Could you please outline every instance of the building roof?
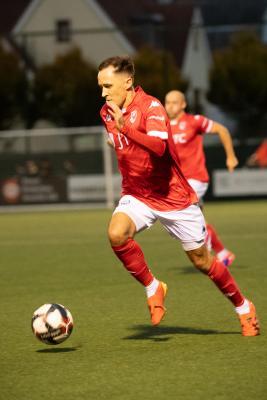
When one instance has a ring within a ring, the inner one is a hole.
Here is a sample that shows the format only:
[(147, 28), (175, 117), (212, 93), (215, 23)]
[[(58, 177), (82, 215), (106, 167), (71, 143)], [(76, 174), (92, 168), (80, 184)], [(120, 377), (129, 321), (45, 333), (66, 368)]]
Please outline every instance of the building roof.
[(9, 1), (4, 1), (0, 2), (0, 34), (6, 34), (10, 33), (23, 13), (31, 2), (33, 0), (7, 0)]

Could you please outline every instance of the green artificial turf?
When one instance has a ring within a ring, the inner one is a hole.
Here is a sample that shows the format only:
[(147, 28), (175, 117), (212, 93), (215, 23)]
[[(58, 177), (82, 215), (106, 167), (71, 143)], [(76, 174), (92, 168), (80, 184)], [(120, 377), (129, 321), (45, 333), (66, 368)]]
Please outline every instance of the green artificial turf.
[[(0, 400), (97, 399), (139, 400), (178, 399), (188, 400), (213, 399), (267, 399), (266, 283), (267, 269), (266, 258), (267, 236), (267, 203), (262, 201), (249, 202), (233, 202), (206, 205), (205, 212), (207, 219), (217, 227), (227, 247), (236, 253), (237, 258), (231, 270), (243, 292), (256, 304), (262, 327), (262, 336), (245, 338), (240, 335), (239, 323), (230, 302), (223, 297), (208, 278), (193, 269), (184, 254), (179, 243), (169, 237), (159, 224), (136, 237), (145, 253), (148, 262), (156, 276), (168, 283), (169, 291), (166, 303), (169, 312), (159, 328), (151, 328), (143, 288), (127, 274), (110, 249), (106, 236), (106, 228), (111, 212), (98, 210), (17, 214), (1, 214), (0, 247), (0, 319), (1, 323)], [(33, 311), (44, 303), (58, 302), (69, 308), (74, 318), (74, 329), (70, 339), (58, 346), (45, 346), (32, 335), (30, 323)]]

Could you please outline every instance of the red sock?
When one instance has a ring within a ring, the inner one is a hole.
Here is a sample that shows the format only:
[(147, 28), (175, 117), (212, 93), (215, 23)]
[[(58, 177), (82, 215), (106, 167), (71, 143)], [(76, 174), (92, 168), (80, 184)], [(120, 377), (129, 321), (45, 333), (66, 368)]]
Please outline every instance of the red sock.
[(223, 250), (224, 248), (224, 246), (219, 237), (215, 229), (211, 224), (207, 224), (206, 226), (207, 226), (208, 235), (210, 236), (211, 242), (211, 246), (214, 251), (216, 254)]
[(154, 278), (146, 263), (141, 247), (133, 239), (129, 238), (123, 245), (117, 246), (111, 246), (116, 255), (120, 260), (123, 264), (126, 269), (131, 273), (133, 277), (139, 281), (142, 285), (147, 286), (151, 283)]
[(225, 296), (229, 298), (229, 300), (233, 303), (235, 307), (237, 307), (243, 304), (245, 298), (241, 293), (234, 279), (231, 275), (228, 268), (226, 268), (215, 256), (207, 276), (211, 277), (210, 278), (216, 285)]

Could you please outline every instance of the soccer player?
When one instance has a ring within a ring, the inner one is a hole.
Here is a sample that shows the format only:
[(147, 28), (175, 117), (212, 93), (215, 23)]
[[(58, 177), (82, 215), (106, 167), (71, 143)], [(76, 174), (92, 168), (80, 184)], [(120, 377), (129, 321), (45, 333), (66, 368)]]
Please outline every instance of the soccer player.
[[(180, 161), (182, 172), (195, 191), (199, 199), (201, 207), (203, 204), (203, 198), (208, 188), (209, 180), (209, 175), (206, 166), (205, 156), (203, 144), (203, 135), (207, 133), (219, 135), (226, 154), (226, 166), (231, 173), (238, 164), (234, 150), (231, 137), (226, 127), (201, 115), (194, 115), (186, 113), (185, 110), (187, 105), (184, 93), (174, 90), (168, 93), (165, 98), (165, 108), (169, 118), (174, 141)], [(225, 248), (215, 229), (211, 224), (207, 224), (207, 235), (206, 240), (208, 248), (213, 250), (217, 256), (227, 267), (231, 265), (235, 258), (235, 256), (232, 252)]]
[(252, 167), (267, 168), (267, 139), (266, 139), (262, 141), (262, 142), (251, 156), (247, 159), (246, 164), (247, 167)]
[(259, 334), (259, 326), (254, 305), (243, 296), (229, 271), (217, 258), (210, 255), (205, 244), (205, 222), (195, 193), (181, 172), (173, 141), (168, 117), (162, 104), (155, 98), (145, 93), (141, 87), (134, 88), (134, 64), (130, 58), (116, 56), (104, 60), (99, 66), (98, 83), (102, 91), (102, 96), (106, 101), (100, 113), (108, 134), (114, 145), (122, 178), (122, 196), (111, 218), (108, 229), (108, 235), (111, 246), (115, 254), (132, 276), (145, 287), (152, 325), (158, 325), (164, 316), (165, 312), (164, 302), (167, 291), (167, 285), (157, 279), (147, 265), (141, 248), (135, 240), (135, 234), (153, 225), (156, 220), (160, 221), (169, 234), (180, 241), (189, 258), (196, 267), (210, 278), (224, 295), (231, 301), (239, 317), (243, 336), (255, 336)]

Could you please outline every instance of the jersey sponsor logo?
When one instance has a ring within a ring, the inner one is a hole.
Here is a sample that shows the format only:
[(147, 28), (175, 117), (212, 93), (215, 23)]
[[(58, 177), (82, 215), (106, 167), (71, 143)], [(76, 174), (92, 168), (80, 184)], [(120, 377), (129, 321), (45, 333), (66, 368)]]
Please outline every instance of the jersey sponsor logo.
[(152, 115), (153, 116), (149, 116), (148, 119), (148, 120), (153, 119), (161, 121), (164, 121), (165, 120), (164, 116), (160, 116)]
[(131, 112), (130, 117), (130, 121), (132, 124), (136, 121), (137, 115), (137, 111), (135, 110)]
[(183, 144), (187, 142), (186, 137), (186, 133), (178, 133), (173, 135), (173, 139), (175, 144), (178, 143)]
[(149, 108), (158, 107), (160, 106), (160, 103), (157, 101), (152, 100), (151, 104), (150, 104)]
[(113, 145), (113, 147), (119, 150), (125, 149), (124, 148), (125, 146), (129, 146), (129, 142), (126, 136), (121, 133), (119, 133), (115, 135), (113, 133), (109, 132), (108, 131), (108, 136)]
[(111, 115), (109, 114), (107, 114), (105, 120), (106, 122), (110, 122), (112, 119)]

